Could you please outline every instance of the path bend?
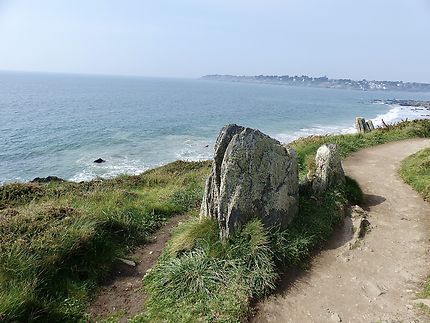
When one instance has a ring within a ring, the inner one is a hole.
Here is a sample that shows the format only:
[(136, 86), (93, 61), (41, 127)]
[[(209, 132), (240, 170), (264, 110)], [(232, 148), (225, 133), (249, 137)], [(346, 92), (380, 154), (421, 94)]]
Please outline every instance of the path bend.
[(364, 208), (368, 211), (371, 229), (357, 249), (348, 250), (347, 241), (338, 242), (338, 232), (322, 251), (314, 258), (308, 271), (291, 275), (291, 280), (283, 283), (283, 291), (270, 297), (257, 305), (257, 315), (253, 318), (253, 322), (292, 322), (297, 323), (318, 322), (430, 322), (413, 305), (413, 301), (430, 271), (430, 203), (426, 203), (422, 198), (398, 177), (397, 170), (401, 161), (408, 156), (422, 149), (430, 147), (430, 139), (412, 139), (385, 144), (362, 150), (349, 156), (343, 163), (347, 175), (357, 180), (365, 194)]

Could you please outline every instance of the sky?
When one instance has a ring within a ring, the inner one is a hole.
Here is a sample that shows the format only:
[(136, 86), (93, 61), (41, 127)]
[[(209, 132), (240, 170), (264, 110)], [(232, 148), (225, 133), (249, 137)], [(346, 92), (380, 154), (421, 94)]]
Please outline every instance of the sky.
[(163, 77), (198, 77), (205, 74), (266, 75), (304, 75), (340, 78), (417, 81), (430, 83), (430, 0), (168, 0), (0, 0), (0, 70), (83, 73), (88, 74), (112, 74)]

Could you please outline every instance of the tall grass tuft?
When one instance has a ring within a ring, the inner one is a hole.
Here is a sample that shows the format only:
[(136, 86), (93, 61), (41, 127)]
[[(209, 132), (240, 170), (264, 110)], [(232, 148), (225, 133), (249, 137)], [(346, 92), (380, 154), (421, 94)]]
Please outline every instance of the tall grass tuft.
[[(137, 317), (134, 321), (152, 321), (163, 320), (172, 321), (201, 320), (206, 321), (215, 318), (220, 321), (228, 321), (233, 317), (241, 317), (247, 312), (249, 302), (253, 297), (260, 296), (274, 288), (277, 276), (270, 246), (268, 234), (259, 220), (253, 220), (247, 224), (225, 244), (220, 243), (216, 222), (211, 219), (198, 219), (184, 225), (178, 229), (165, 253), (160, 259), (158, 263), (145, 279), (145, 288), (149, 295), (146, 305), (147, 311), (144, 315)], [(181, 253), (172, 253), (177, 247), (185, 245)], [(205, 232), (211, 233), (208, 236), (204, 235)]]

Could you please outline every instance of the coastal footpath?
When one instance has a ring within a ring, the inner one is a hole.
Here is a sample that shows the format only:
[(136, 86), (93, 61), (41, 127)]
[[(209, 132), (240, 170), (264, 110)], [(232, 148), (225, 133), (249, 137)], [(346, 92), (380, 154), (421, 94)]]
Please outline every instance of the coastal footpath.
[(258, 313), (253, 322), (400, 322), (427, 322), (427, 317), (415, 309), (416, 299), (429, 273), (430, 261), (427, 256), (430, 251), (429, 237), (430, 221), (430, 205), (397, 176), (397, 169), (404, 158), (422, 149), (430, 147), (430, 139), (414, 139), (390, 143), (362, 150), (349, 156), (343, 162), (347, 175), (357, 180), (364, 193), (364, 199), (361, 205), (367, 212), (370, 224), (369, 231), (359, 245), (352, 247), (348, 244), (351, 238), (351, 222), (346, 220), (321, 251), (310, 263), (310, 269), (287, 278), (283, 283), (282, 292), (269, 298), (258, 305)]

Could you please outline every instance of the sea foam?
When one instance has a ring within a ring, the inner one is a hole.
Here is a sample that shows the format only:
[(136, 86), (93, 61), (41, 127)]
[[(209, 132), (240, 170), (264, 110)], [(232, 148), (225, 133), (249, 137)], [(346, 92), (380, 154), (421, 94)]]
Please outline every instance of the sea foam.
[[(374, 104), (384, 104), (388, 107), (388, 111), (377, 116), (371, 119), (376, 128), (383, 126), (383, 121), (387, 124), (391, 124), (399, 122), (403, 120), (407, 120), (430, 119), (430, 111), (424, 108), (414, 107), (409, 106), (391, 105), (379, 102)], [(272, 134), (272, 136), (281, 142), (288, 143), (299, 138), (315, 135), (342, 134), (346, 134), (357, 133), (353, 123), (350, 127), (345, 127), (334, 125), (325, 126), (319, 125), (311, 126), (313, 127), (302, 128), (298, 131), (290, 133), (284, 133)]]

